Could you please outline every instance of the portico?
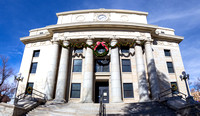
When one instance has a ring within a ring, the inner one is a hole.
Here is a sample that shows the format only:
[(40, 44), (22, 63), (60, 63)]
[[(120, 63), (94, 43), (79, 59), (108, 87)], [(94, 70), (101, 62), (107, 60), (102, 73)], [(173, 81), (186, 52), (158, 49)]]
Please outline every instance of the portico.
[[(98, 79), (98, 80), (99, 81), (107, 79), (107, 82), (110, 82), (110, 86), (108, 83), (106, 87), (110, 89), (109, 93), (110, 99), (109, 101), (115, 103), (122, 102), (123, 98), (122, 93), (122, 85), (121, 68), (120, 64), (121, 64), (119, 55), (124, 53), (118, 53), (120, 52), (119, 47), (108, 48), (110, 49), (110, 51), (106, 56), (102, 57), (95, 56), (93, 51), (94, 50), (89, 47), (88, 47), (84, 49), (84, 53), (81, 55), (84, 56), (84, 60), (83, 71), (84, 69), (83, 77), (83, 81), (81, 84), (82, 91), (80, 92), (82, 97), (80, 101), (86, 103), (91, 103), (97, 101), (97, 95), (100, 96), (97, 93), (97, 88), (95, 88), (96, 77), (98, 78), (98, 76), (103, 76), (102, 79)], [(156, 73), (155, 66), (154, 62), (149, 61), (150, 60), (148, 59), (154, 60), (151, 54), (152, 54), (151, 45), (151, 40), (144, 39), (140, 40), (138, 39), (134, 40), (135, 39), (131, 40), (131, 41), (135, 42), (134, 46), (130, 47), (134, 49), (134, 52), (136, 60), (137, 73), (139, 93), (140, 98), (139, 96), (140, 101), (149, 101), (148, 86), (145, 69), (146, 67), (148, 70), (149, 75), (153, 75), (154, 80), (158, 79), (156, 78), (154, 74)], [(61, 47), (60, 62), (58, 73), (57, 86), (56, 85), (55, 99), (59, 101), (61, 101), (65, 100), (66, 83), (68, 76), (67, 78), (68, 71), (67, 73), (69, 54), (69, 49), (76, 49), (74, 48), (66, 47), (70, 44), (69, 40), (64, 40), (62, 44), (59, 45), (63, 47)], [(105, 71), (99, 71), (99, 72), (95, 70), (96, 62), (99, 59), (103, 59), (102, 61), (107, 59), (109, 64), (107, 72)], [(158, 97), (159, 91), (160, 90), (157, 90), (159, 85), (156, 83), (152, 84), (150, 84), (156, 93), (153, 95), (155, 95), (155, 100), (157, 95)], [(91, 39), (86, 39), (85, 43), (89, 45), (92, 45), (98, 41), (98, 39), (92, 38), (94, 39), (89, 38)], [(118, 44), (118, 39), (114, 38), (111, 38), (110, 41), (111, 46), (116, 46), (114, 45)], [(143, 52), (142, 47), (145, 46), (145, 50), (147, 54), (145, 60), (143, 57)], [(147, 64), (152, 69), (150, 69), (144, 65), (144, 61), (148, 61)], [(102, 83), (98, 82), (98, 88), (100, 85)], [(98, 72), (97, 76), (94, 74)], [(109, 75), (105, 75), (106, 72)], [(124, 38), (125, 42), (126, 38)]]

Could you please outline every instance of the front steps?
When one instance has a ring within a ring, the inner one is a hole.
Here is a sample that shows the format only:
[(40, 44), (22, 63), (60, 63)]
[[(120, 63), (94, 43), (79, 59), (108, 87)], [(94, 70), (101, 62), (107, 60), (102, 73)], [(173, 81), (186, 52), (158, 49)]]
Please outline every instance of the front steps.
[[(172, 116), (174, 115), (175, 116), (175, 111), (163, 105), (158, 102), (144, 102), (142, 103), (115, 103), (105, 104), (106, 108), (106, 114), (107, 116), (118, 115), (136, 115), (147, 116), (145, 115), (152, 116), (168, 116), (168, 115)], [(64, 103), (65, 104), (46, 105), (40, 106), (33, 110), (28, 113), (27, 116), (70, 116), (98, 116), (99, 112), (99, 104), (93, 103)]]
[(32, 110), (42, 104), (45, 104), (46, 101), (42, 99), (36, 98), (30, 97), (32, 96), (29, 96), (25, 97), (23, 99), (19, 99), (15, 105), (13, 113), (13, 116), (25, 116), (27, 113), (28, 112)]

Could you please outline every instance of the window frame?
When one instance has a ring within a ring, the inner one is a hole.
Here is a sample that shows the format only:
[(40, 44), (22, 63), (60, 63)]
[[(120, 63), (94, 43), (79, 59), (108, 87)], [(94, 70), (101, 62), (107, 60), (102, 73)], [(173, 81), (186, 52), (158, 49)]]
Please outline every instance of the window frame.
[[(175, 73), (174, 67), (172, 62), (166, 62), (168, 71), (168, 73)], [(171, 65), (171, 66), (170, 67), (170, 65)]]
[(164, 53), (166, 57), (171, 57), (171, 51), (168, 49), (164, 49)]
[[(34, 59), (35, 57), (39, 57), (40, 55), (40, 50), (35, 50), (34, 49), (33, 54)], [(37, 52), (38, 54), (39, 55), (36, 54)]]
[[(121, 46), (121, 53), (128, 53), (130, 52), (130, 47), (128, 46)], [(128, 51), (129, 52), (127, 52), (127, 51)]]
[[(132, 72), (131, 65), (131, 60), (129, 59), (123, 59), (121, 60), (122, 64), (122, 72)], [(123, 63), (125, 62), (122, 61), (129, 61), (129, 65)], [(128, 69), (127, 71), (125, 67), (128, 67)]]
[[(32, 62), (31, 65), (30, 70), (30, 74), (35, 74), (37, 72), (37, 68), (38, 62)], [(36, 64), (35, 68), (33, 68), (33, 65)]]
[[(83, 48), (79, 48), (75, 47), (74, 49), (74, 53), (80, 54), (78, 53), (83, 53)], [(79, 52), (80, 49), (81, 52)], [(78, 52), (77, 53), (77, 51), (78, 51)]]
[[(95, 59), (95, 72), (106, 72), (110, 72), (110, 59), (105, 59), (108, 60), (108, 65), (98, 65), (100, 67), (100, 71), (97, 70), (97, 63), (98, 64), (100, 64), (96, 61), (101, 60), (105, 60), (103, 59)], [(107, 69), (103, 67), (108, 66), (108, 71), (107, 70), (105, 71), (104, 69)]]
[(33, 90), (34, 82), (28, 82), (26, 87), (25, 94), (28, 95), (32, 95), (32, 92), (30, 93), (28, 93), (28, 89), (27, 91), (28, 87), (31, 87), (33, 92)]
[[(123, 83), (123, 94), (124, 98), (134, 98), (134, 94), (133, 83)], [(128, 94), (131, 94), (131, 96), (127, 96), (126, 92), (132, 92)], [(132, 88), (125, 88), (125, 85), (128, 85)]]
[[(82, 62), (83, 64), (82, 59), (74, 59), (73, 62), (73, 66), (72, 70), (73, 68), (72, 72), (78, 72), (76, 73), (81, 72), (82, 72)], [(75, 65), (75, 61), (79, 61), (77, 60), (81, 61), (81, 65)], [(76, 67), (80, 67), (80, 71), (78, 70), (79, 71), (75, 70)]]
[[(80, 98), (81, 96), (81, 83), (71, 83), (71, 87), (70, 98)], [(79, 89), (75, 90), (73, 90), (73, 85), (77, 85), (75, 84), (79, 85)], [(78, 97), (73, 95), (73, 92), (77, 92), (78, 91), (79, 92), (79, 96)]]
[(176, 91), (172, 91), (172, 95), (173, 94), (179, 93), (177, 92), (179, 91), (177, 82), (170, 82), (171, 87), (172, 89), (172, 84), (176, 84), (177, 88), (177, 90)]

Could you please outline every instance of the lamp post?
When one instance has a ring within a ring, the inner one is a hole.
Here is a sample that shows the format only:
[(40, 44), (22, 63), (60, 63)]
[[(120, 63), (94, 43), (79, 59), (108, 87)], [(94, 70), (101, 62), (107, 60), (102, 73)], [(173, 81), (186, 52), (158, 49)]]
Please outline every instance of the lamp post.
[(191, 96), (189, 90), (187, 83), (186, 79), (187, 80), (188, 79), (189, 81), (189, 74), (186, 74), (185, 70), (184, 72), (183, 70), (182, 75), (180, 75), (181, 80), (184, 80), (186, 85), (188, 96), (189, 98)]
[(15, 75), (15, 80), (17, 81), (17, 85), (15, 95), (15, 99), (14, 103), (18, 102), (16, 100), (16, 94), (17, 96), (16, 92), (17, 93), (19, 81), (23, 81), (23, 76), (22, 78), (21, 73), (18, 73), (16, 77)]

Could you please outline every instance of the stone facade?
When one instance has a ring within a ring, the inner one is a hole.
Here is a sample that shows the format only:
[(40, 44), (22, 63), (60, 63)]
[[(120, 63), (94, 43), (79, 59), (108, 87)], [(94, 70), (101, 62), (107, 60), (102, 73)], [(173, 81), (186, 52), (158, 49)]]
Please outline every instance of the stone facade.
[[(176, 82), (179, 92), (186, 93), (185, 83), (181, 81), (179, 77), (184, 69), (184, 68), (179, 48), (179, 44), (183, 39), (183, 37), (174, 35), (174, 30), (153, 25), (147, 24), (147, 18), (148, 13), (135, 11), (123, 10), (116, 10), (99, 9), (95, 10), (85, 10), (57, 13), (58, 21), (56, 25), (52, 25), (41, 28), (30, 30), (30, 35), (19, 39), (25, 44), (24, 54), (21, 65), (20, 72), (25, 79), (21, 82), (20, 81), (17, 93), (18, 95), (25, 92), (29, 83), (34, 83), (33, 87), (34, 89), (46, 94), (49, 100), (73, 102), (85, 102), (89, 103), (94, 102), (98, 102), (99, 92), (98, 87), (108, 87), (108, 93), (106, 94), (109, 103), (125, 102), (129, 103), (133, 102), (154, 100), (158, 98), (160, 92), (170, 88), (170, 82)], [(129, 43), (134, 42), (135, 44), (128, 48), (128, 53), (123, 52), (122, 47), (109, 48), (109, 53), (103, 57), (98, 57), (94, 55), (93, 49), (89, 47), (83, 48), (82, 53), (76, 53), (74, 47), (64, 48), (61, 44), (65, 46), (70, 44), (81, 43), (85, 43), (89, 45), (92, 45), (99, 41), (103, 41), (113, 46), (120, 42)], [(109, 60), (108, 71), (96, 71), (97, 66), (96, 62), (99, 60)], [(72, 84), (76, 84), (80, 84), (80, 89), (75, 91), (81, 95), (77, 98), (72, 96)], [(74, 61), (80, 59), (82, 64), (78, 66), (81, 67), (81, 71), (73, 71), (75, 66)], [(129, 60), (130, 71), (123, 71), (123, 60)], [(168, 71), (170, 67), (167, 66), (167, 62), (172, 63), (173, 72)], [(32, 73), (33, 63), (37, 63), (35, 69), (37, 71)], [(39, 56), (34, 57), (34, 52), (39, 50)], [(169, 52), (170, 56), (165, 55), (165, 49)], [(133, 87), (125, 88), (125, 84), (131, 85)], [(104, 83), (107, 85), (102, 86), (100, 85)], [(125, 95), (125, 92), (130, 95)], [(133, 95), (130, 94), (132, 90)]]

